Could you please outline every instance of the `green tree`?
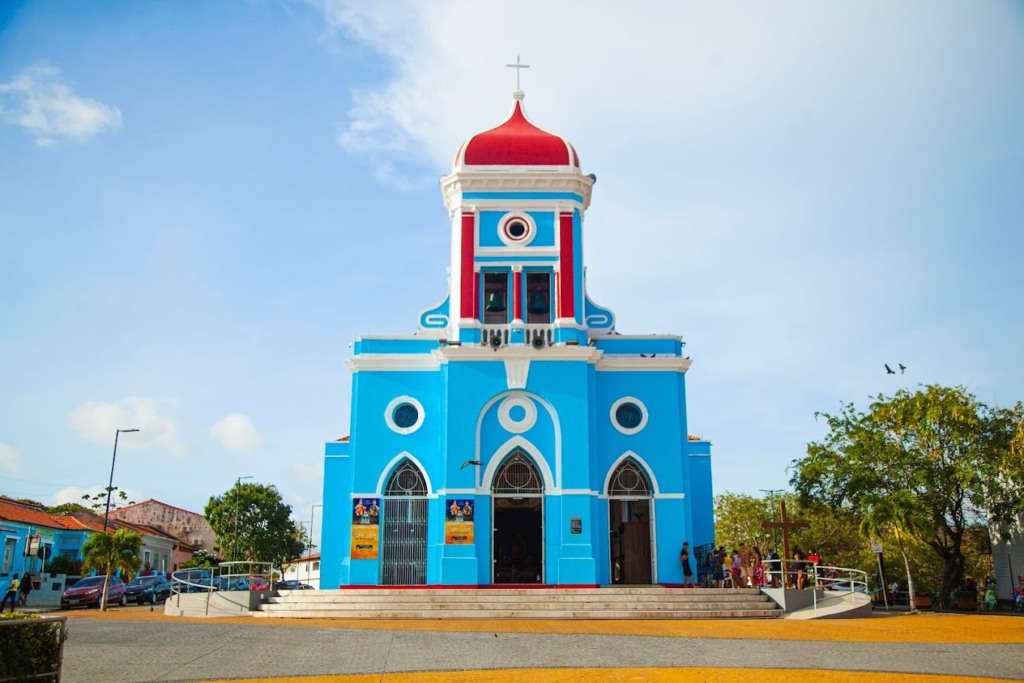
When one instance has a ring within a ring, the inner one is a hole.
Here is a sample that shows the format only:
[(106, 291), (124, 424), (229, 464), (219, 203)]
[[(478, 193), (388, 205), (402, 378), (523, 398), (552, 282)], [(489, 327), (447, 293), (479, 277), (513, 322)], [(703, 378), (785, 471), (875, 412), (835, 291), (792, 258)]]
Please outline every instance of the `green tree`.
[(829, 431), (821, 441), (809, 443), (807, 456), (793, 462), (791, 483), (803, 500), (815, 500), (832, 507), (865, 513), (876, 500), (907, 490), (923, 511), (927, 521), (916, 529), (905, 529), (910, 536), (927, 544), (943, 563), (940, 602), (947, 605), (950, 593), (960, 585), (965, 574), (964, 535), (970, 525), (991, 515), (1003, 520), (1022, 508), (1024, 469), (1011, 446), (1024, 412), (1020, 403), (1012, 409), (989, 408), (961, 387), (926, 386), (914, 392), (903, 389), (890, 398), (880, 394), (866, 412), (846, 403), (837, 414), (818, 413), (826, 419)]
[(910, 490), (899, 490), (888, 496), (873, 494), (865, 495), (861, 501), (864, 513), (860, 526), (861, 533), (868, 538), (881, 538), (891, 533), (895, 539), (905, 565), (911, 612), (916, 612), (915, 587), (908, 550), (905, 539), (919, 534), (928, 527), (927, 512), (918, 499)]
[(744, 494), (726, 492), (714, 498), (715, 534), (716, 547), (727, 547), (731, 550), (742, 542), (755, 546), (765, 555), (772, 546), (773, 532), (763, 526), (764, 523), (773, 521), (777, 513), (773, 501)]
[(64, 516), (70, 515), (76, 512), (88, 511), (90, 509), (80, 504), (72, 502), (68, 502), (59, 505), (45, 508), (46, 512), (52, 514)]
[(107, 499), (107, 491), (110, 490), (110, 509), (113, 510), (123, 506), (134, 505), (136, 501), (131, 501), (124, 491), (116, 487), (106, 487), (101, 491), (94, 494), (85, 494), (80, 498), (87, 503), (89, 508), (97, 512), (106, 511)]
[(219, 496), (211, 497), (204, 510), (205, 516), (218, 537), (222, 554), (230, 559), (269, 562), (279, 565), (288, 560), (299, 556), (303, 550), (302, 529), (291, 518), (292, 508), (283, 502), (275, 486), (248, 482), (236, 482), (232, 489)]
[(200, 550), (193, 553), (191, 558), (180, 565), (180, 569), (193, 568), (217, 567), (223, 560), (217, 556), (204, 550)]
[(139, 570), (142, 536), (127, 529), (122, 528), (112, 532), (98, 532), (91, 534), (82, 547), (84, 557), (83, 568), (87, 571), (96, 570), (106, 572), (101, 600), (101, 610), (107, 610), (107, 592), (110, 576), (116, 571), (132, 575)]

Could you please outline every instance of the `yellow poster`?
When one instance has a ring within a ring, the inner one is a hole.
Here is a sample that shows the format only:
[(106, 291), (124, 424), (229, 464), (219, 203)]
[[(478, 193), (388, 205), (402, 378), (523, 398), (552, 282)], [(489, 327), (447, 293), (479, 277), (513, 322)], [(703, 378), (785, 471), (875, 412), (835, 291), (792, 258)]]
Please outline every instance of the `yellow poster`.
[(380, 506), (378, 498), (354, 498), (353, 503), (353, 512), (351, 542), (351, 559), (378, 559)]
[(447, 499), (445, 544), (474, 544), (474, 501), (467, 499)]

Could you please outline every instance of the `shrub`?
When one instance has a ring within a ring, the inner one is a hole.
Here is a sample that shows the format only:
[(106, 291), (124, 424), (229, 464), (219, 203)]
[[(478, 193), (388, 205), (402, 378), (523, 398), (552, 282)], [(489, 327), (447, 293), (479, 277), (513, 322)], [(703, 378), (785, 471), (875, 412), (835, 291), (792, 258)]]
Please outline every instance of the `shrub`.
[(31, 680), (46, 683), (58, 683), (63, 643), (67, 638), (66, 621), (62, 619), (40, 619), (37, 615), (14, 612), (0, 615), (0, 681), (16, 681)]
[(52, 574), (79, 575), (82, 573), (82, 561), (74, 558), (70, 554), (61, 554), (51, 559), (46, 566), (46, 572)]

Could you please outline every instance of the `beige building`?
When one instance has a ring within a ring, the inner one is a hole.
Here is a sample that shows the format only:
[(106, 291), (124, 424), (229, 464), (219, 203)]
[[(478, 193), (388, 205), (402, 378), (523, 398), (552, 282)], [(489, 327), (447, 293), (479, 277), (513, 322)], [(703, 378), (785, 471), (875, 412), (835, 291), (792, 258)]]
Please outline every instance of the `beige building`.
[(218, 545), (216, 535), (203, 515), (155, 500), (152, 499), (110, 511), (111, 518), (134, 524), (146, 525), (158, 529), (181, 541), (181, 546), (176, 553), (173, 562), (174, 568), (191, 558), (191, 552), (202, 550), (213, 553)]

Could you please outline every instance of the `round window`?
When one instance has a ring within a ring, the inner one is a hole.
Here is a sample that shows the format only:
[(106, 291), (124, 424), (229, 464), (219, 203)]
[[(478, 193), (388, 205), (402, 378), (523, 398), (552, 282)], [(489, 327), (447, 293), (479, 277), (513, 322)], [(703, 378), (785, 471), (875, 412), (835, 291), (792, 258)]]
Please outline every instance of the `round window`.
[(419, 413), (416, 407), (409, 403), (402, 403), (395, 408), (393, 412), (393, 420), (396, 426), (403, 429), (407, 429), (415, 425), (419, 417)]
[(536, 227), (529, 215), (517, 214), (508, 214), (499, 222), (498, 231), (498, 237), (504, 244), (517, 248), (521, 248), (530, 244), (536, 236)]
[(509, 237), (515, 240), (521, 240), (526, 236), (528, 229), (526, 225), (521, 221), (517, 220), (512, 220), (506, 227), (506, 231)]
[(616, 420), (620, 426), (626, 429), (636, 429), (641, 423), (643, 417), (641, 409), (635, 403), (622, 403), (615, 411)]

